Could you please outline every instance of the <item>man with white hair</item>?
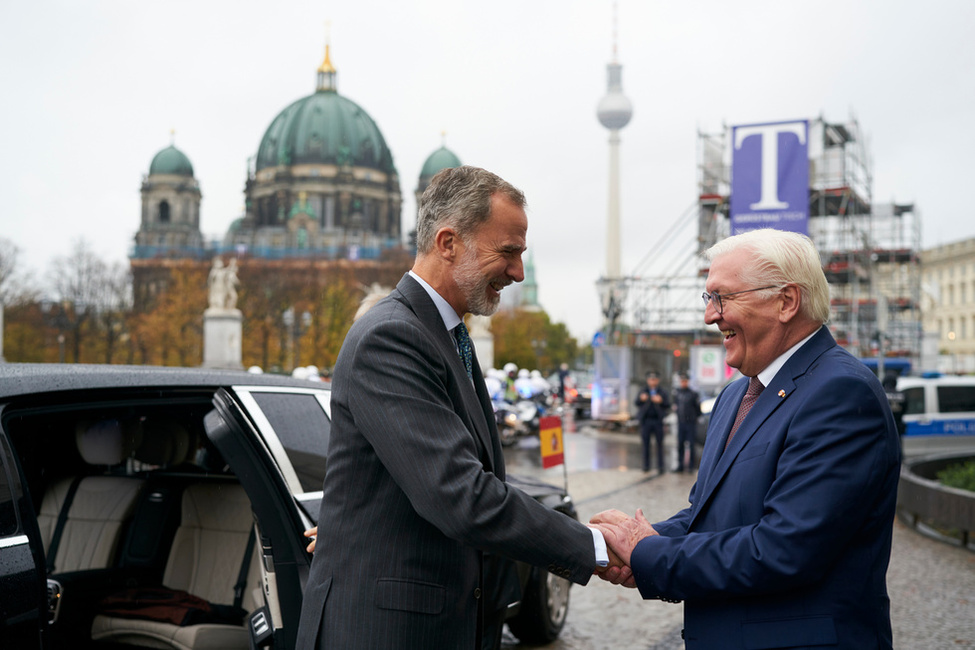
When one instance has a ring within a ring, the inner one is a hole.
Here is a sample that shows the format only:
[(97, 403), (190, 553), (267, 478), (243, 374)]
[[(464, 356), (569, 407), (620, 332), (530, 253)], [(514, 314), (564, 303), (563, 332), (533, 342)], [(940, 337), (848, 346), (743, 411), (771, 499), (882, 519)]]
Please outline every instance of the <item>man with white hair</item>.
[(689, 495), (689, 507), (652, 526), (639, 510), (633, 519), (616, 510), (597, 514), (608, 543), (630, 567), (605, 573), (611, 581), (638, 587), (643, 598), (685, 603), (683, 635), (687, 649), (804, 648), (890, 649), (892, 637), (885, 576), (889, 560), (900, 462), (897, 430), (882, 386), (866, 366), (837, 345), (826, 326), (829, 314), (829, 290), (816, 249), (807, 236), (774, 230), (758, 230), (724, 239), (706, 253), (711, 262), (704, 295), (706, 323), (716, 325), (723, 335), (727, 363), (745, 376), (722, 391), (713, 407), (697, 481)]

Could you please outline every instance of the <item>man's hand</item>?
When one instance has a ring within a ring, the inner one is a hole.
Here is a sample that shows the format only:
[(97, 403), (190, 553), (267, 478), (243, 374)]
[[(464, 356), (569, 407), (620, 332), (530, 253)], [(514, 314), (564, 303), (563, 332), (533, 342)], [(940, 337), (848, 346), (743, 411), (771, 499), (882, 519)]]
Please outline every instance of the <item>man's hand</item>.
[(642, 510), (638, 508), (635, 519), (630, 517), (618, 510), (607, 510), (596, 515), (590, 520), (590, 524), (597, 526), (603, 534), (608, 546), (628, 567), (631, 563), (631, 554), (636, 545), (644, 538), (657, 534), (649, 522), (644, 516)]
[(316, 526), (312, 528), (307, 530), (303, 534), (306, 538), (310, 538), (311, 542), (307, 545), (306, 550), (309, 553), (313, 553), (315, 549), (317, 541), (317, 537), (318, 527)]
[[(636, 585), (630, 567), (624, 564), (621, 558), (609, 547), (607, 548), (609, 559), (609, 564), (605, 567), (600, 567), (596, 569), (594, 573), (602, 579), (617, 585), (622, 585), (633, 589)], [(606, 536), (609, 527), (603, 524), (599, 524), (594, 526), (599, 529)]]

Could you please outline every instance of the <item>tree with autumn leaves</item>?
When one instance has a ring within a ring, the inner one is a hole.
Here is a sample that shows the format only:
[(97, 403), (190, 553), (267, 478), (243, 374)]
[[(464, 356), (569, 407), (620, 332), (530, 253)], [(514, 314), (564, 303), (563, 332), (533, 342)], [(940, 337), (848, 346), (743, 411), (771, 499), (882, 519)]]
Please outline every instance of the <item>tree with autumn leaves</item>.
[(500, 368), (507, 363), (515, 363), (519, 368), (538, 369), (544, 376), (552, 373), (564, 362), (572, 366), (576, 365), (579, 361), (580, 350), (576, 340), (571, 336), (564, 323), (552, 323), (548, 315), (540, 310), (515, 309), (500, 311), (493, 316), (491, 325), (494, 341), (495, 365)]
[(357, 282), (351, 268), (343, 265), (329, 265), (326, 269), (309, 261), (306, 265), (283, 264), (272, 271), (265, 266), (242, 265), (239, 272), (241, 286), (238, 307), (244, 315), (244, 336), (243, 357), (245, 365), (256, 365), (267, 370), (288, 371), (299, 365), (314, 365), (327, 369), (333, 365), (364, 290)]
[[(13, 362), (126, 363), (196, 367), (203, 359), (203, 315), (208, 305), (207, 277), (213, 261), (185, 259), (164, 260), (128, 267), (103, 263), (84, 240), (77, 242), (70, 254), (56, 259), (48, 278), (55, 295), (43, 301), (23, 272), (18, 274), (17, 249), (0, 237), (0, 299), (5, 307), (4, 358)], [(242, 359), (245, 367), (258, 366), (271, 372), (290, 372), (296, 366), (316, 365), (324, 370), (333, 366), (360, 302), (373, 284), (393, 287), (413, 260), (403, 255), (372, 262), (305, 260), (268, 260), (242, 258), (239, 262), (240, 285), (237, 306), (243, 317)], [(563, 361), (574, 364), (579, 348), (562, 323), (552, 323), (544, 312), (518, 309), (496, 313), (492, 322), (496, 365), (512, 361), (522, 367), (550, 372)]]

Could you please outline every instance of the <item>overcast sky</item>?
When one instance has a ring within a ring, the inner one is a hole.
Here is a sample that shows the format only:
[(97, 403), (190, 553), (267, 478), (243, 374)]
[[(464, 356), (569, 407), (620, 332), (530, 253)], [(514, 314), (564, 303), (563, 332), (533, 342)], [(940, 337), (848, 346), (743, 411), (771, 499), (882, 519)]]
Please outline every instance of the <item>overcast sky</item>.
[[(140, 222), (140, 183), (155, 153), (169, 145), (173, 128), (176, 146), (190, 158), (202, 190), (202, 231), (219, 237), (242, 212), (246, 166), (273, 118), (291, 102), (313, 92), (329, 21), (332, 61), (338, 71), (338, 91), (370, 113), (388, 142), (401, 178), (403, 232), (415, 227), (414, 191), (423, 160), (445, 140), (463, 162), (491, 169), (524, 190), (529, 202), (529, 236), (543, 308), (585, 342), (602, 322), (594, 282), (605, 273), (608, 133), (596, 119), (596, 106), (606, 91), (606, 65), (612, 57), (613, 15), (611, 0), (361, 0), (271, 3), (248, 1), (38, 1), (0, 5), (0, 116), (3, 150), (0, 160), (0, 235), (15, 242), (26, 265), (42, 280), (53, 257), (66, 255), (82, 236), (108, 260), (125, 261)], [(621, 133), (622, 273), (629, 274), (697, 199), (697, 132), (720, 132), (724, 126), (822, 117), (831, 123), (858, 119), (873, 157), (873, 201), (915, 203), (923, 217), (923, 247), (975, 237), (970, 191), (975, 174), (975, 52), (970, 28), (975, 24), (975, 1), (685, 1), (619, 0), (617, 40), (625, 93), (634, 105), (634, 118)]]

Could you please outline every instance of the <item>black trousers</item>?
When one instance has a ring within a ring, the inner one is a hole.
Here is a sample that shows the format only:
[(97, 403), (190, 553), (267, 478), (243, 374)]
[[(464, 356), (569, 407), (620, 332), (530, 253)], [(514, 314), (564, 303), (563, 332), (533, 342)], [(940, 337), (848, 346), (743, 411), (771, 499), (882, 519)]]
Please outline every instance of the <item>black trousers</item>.
[(660, 473), (665, 473), (663, 442), (664, 434), (663, 420), (647, 418), (641, 424), (641, 431), (642, 451), (643, 471), (648, 471), (650, 468), (650, 457), (651, 435), (656, 443), (656, 450), (657, 468)]

